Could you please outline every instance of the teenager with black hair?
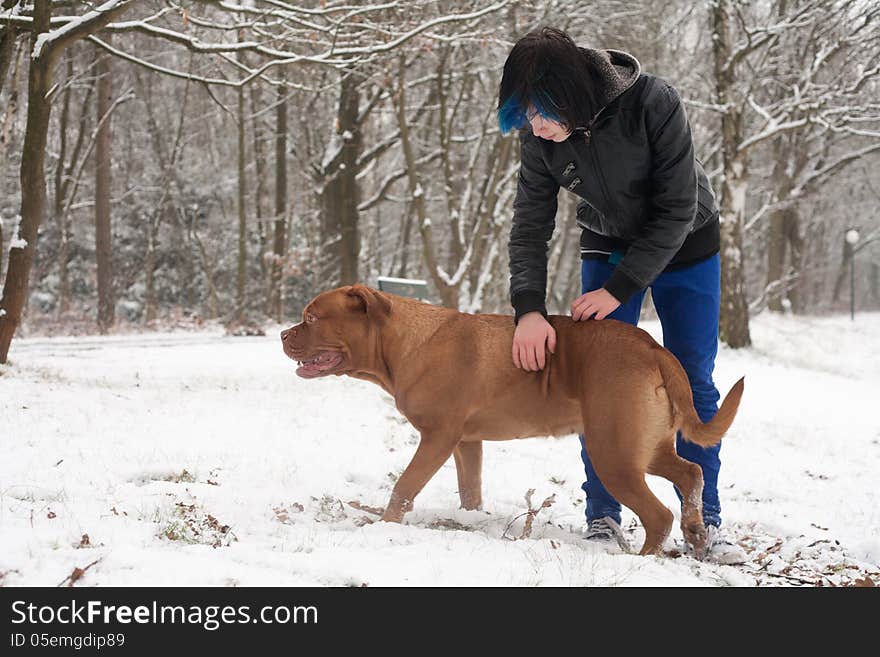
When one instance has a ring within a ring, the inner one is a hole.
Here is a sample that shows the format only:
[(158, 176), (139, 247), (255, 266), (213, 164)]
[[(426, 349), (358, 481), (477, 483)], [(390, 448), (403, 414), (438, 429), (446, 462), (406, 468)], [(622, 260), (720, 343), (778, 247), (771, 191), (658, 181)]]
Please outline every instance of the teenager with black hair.
[[(712, 378), (717, 347), (720, 299), (719, 212), (707, 176), (695, 156), (691, 132), (683, 104), (675, 89), (658, 77), (643, 72), (636, 58), (622, 51), (580, 48), (564, 31), (547, 27), (529, 33), (515, 44), (506, 61), (499, 90), (498, 118), (501, 131), (520, 130), (521, 160), (509, 245), (510, 293), (516, 324), (512, 355), (515, 365), (531, 372), (544, 368), (546, 350), (555, 350), (555, 332), (546, 319), (547, 246), (554, 230), (558, 190), (564, 188), (578, 196), (577, 221), (582, 230), (580, 239), (582, 295), (571, 303), (571, 315), (577, 321), (611, 318), (637, 325), (645, 290), (649, 287), (663, 330), (664, 345), (676, 355), (688, 374), (698, 415), (705, 423), (716, 414), (719, 395)], [(744, 562), (744, 550), (720, 535), (721, 511), (717, 488), (720, 446), (704, 449), (677, 436), (677, 452), (684, 458), (701, 466), (704, 478), (703, 513), (709, 536), (709, 558), (726, 563)], [(581, 435), (581, 454), (585, 468), (587, 539), (621, 541), (620, 506), (596, 475)]]

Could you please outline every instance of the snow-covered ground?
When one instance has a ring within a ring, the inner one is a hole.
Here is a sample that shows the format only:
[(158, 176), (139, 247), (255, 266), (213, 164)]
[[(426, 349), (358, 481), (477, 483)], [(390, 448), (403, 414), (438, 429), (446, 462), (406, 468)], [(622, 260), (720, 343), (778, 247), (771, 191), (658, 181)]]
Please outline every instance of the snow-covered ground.
[[(746, 375), (746, 392), (739, 414), (722, 448), (721, 491), (725, 528), (750, 554), (750, 563), (737, 567), (703, 563), (675, 553), (680, 534), (676, 524), (665, 557), (642, 557), (602, 548), (579, 538), (583, 523), (582, 473), (576, 436), (484, 444), (484, 510), (459, 510), (454, 466), (451, 459), (425, 488), (402, 526), (377, 522), (373, 511), (385, 504), (395, 479), (408, 463), (419, 438), (376, 385), (344, 377), (308, 381), (297, 378), (274, 329), (266, 338), (225, 337), (218, 331), (105, 337), (35, 338), (14, 341), (8, 365), (0, 366), (0, 585), (54, 586), (66, 581), (76, 568), (86, 569), (76, 584), (101, 586), (204, 585), (560, 585), (719, 586), (842, 584), (878, 579), (880, 564), (880, 493), (877, 486), (880, 457), (880, 313), (827, 319), (762, 316), (753, 319), (751, 350), (720, 350), (715, 377), (723, 396), (738, 377)], [(530, 536), (522, 537), (529, 489), (534, 489), (532, 509), (553, 494), (554, 504), (536, 513)], [(679, 507), (670, 483), (649, 476), (650, 487), (676, 513)], [(642, 535), (633, 514), (625, 509), (623, 522), (636, 546)], [(644, 325), (658, 338), (659, 324)]]

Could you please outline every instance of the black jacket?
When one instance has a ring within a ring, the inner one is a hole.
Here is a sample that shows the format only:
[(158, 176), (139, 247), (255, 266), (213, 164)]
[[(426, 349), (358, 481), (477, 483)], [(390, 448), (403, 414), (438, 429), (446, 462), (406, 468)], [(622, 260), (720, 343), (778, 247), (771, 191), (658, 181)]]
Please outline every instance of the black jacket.
[(703, 167), (695, 160), (692, 137), (684, 108), (677, 92), (660, 78), (641, 72), (638, 61), (626, 52), (581, 50), (601, 70), (607, 84), (600, 95), (607, 103), (586, 129), (575, 130), (565, 142), (557, 143), (536, 137), (528, 129), (521, 131), (521, 161), (509, 247), (511, 300), (518, 318), (536, 309), (546, 315), (547, 246), (554, 229), (559, 187), (579, 195), (577, 222), (582, 227), (581, 250), (583, 258), (599, 257), (607, 259), (614, 250), (623, 256), (604, 288), (622, 302), (646, 287), (665, 269), (698, 261), (717, 253), (719, 246), (718, 208)]

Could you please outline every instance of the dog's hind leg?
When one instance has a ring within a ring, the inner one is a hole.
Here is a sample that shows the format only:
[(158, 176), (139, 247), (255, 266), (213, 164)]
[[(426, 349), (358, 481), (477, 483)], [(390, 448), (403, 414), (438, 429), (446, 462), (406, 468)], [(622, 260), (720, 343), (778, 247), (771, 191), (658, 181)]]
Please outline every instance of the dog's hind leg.
[(632, 461), (633, 454), (626, 454), (621, 442), (612, 437), (603, 441), (604, 446), (613, 445), (614, 449), (591, 449), (588, 437), (587, 448), (593, 467), (606, 489), (617, 501), (631, 509), (639, 518), (645, 528), (646, 536), (640, 555), (655, 554), (659, 551), (670, 532), (674, 518), (672, 512), (659, 501), (645, 482), (645, 470)]
[(647, 485), (644, 476), (653, 457), (653, 444), (648, 440), (643, 418), (641, 414), (618, 415), (607, 413), (594, 412), (584, 414), (584, 421), (586, 449), (596, 473), (608, 492), (620, 503), (631, 509), (639, 518), (645, 528), (646, 536), (640, 554), (657, 554), (670, 533), (674, 517), (671, 511), (660, 502)]
[(640, 551), (641, 555), (655, 554), (659, 552), (670, 533), (673, 521), (673, 513), (661, 503), (648, 487), (643, 474), (639, 472), (630, 472), (621, 478), (613, 477), (608, 481), (600, 474), (603, 483), (617, 500), (631, 509), (640, 519), (645, 529), (646, 534), (645, 541)]
[(482, 441), (465, 442), (461, 441), (456, 447), (453, 453), (456, 466), (458, 482), (458, 490), (461, 502), (461, 508), (471, 510), (480, 508), (482, 503), (481, 490), (482, 446)]
[(686, 541), (692, 545), (697, 556), (702, 557), (706, 545), (707, 535), (702, 516), (702, 501), (703, 479), (700, 467), (678, 456), (675, 452), (673, 438), (666, 446), (659, 448), (649, 466), (648, 472), (666, 478), (676, 486), (682, 497), (681, 520), (681, 528)]

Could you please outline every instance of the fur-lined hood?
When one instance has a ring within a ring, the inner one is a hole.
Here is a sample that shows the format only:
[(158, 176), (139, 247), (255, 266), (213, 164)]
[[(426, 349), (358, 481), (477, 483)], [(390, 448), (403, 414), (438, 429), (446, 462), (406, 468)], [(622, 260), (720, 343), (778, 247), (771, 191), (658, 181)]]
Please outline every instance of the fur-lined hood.
[(590, 49), (581, 47), (579, 48), (588, 64), (598, 75), (604, 83), (597, 96), (602, 107), (606, 106), (635, 83), (641, 72), (640, 62), (633, 56), (626, 52), (611, 49), (605, 50)]

